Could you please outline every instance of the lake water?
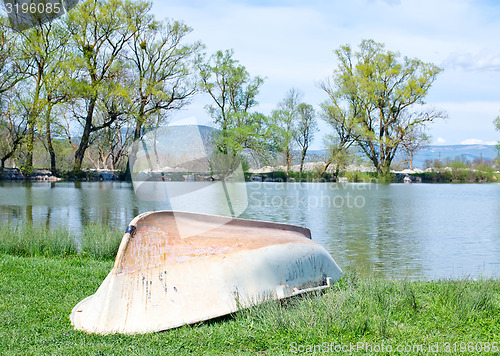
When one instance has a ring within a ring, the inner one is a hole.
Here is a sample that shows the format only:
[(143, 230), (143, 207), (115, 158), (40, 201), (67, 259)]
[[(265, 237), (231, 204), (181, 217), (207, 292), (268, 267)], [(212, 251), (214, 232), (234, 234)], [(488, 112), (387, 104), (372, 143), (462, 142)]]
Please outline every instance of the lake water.
[[(428, 279), (489, 276), (500, 277), (500, 184), (392, 184), (388, 185), (370, 184), (301, 183), (255, 183), (243, 184), (244, 198), (233, 199), (234, 209), (242, 212), (240, 217), (301, 225), (311, 229), (313, 239), (325, 247), (341, 267), (352, 265), (369, 274), (397, 278), (418, 278)], [(5, 224), (28, 223), (43, 224), (49, 227), (64, 226), (77, 233), (85, 224), (104, 224), (124, 229), (135, 216), (145, 211), (170, 209), (172, 204), (162, 198), (157, 201), (144, 201), (139, 199), (130, 183), (104, 182), (85, 183), (81, 182), (33, 183), (0, 182), (0, 223)], [(201, 189), (190, 196), (184, 209), (206, 207), (207, 212), (228, 215), (227, 206), (203, 194)]]

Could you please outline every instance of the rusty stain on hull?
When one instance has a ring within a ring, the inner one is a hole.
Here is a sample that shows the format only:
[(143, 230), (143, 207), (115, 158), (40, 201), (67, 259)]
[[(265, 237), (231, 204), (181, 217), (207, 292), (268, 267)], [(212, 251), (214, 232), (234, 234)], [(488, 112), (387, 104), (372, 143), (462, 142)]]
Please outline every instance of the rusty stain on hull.
[[(304, 244), (304, 234), (306, 228), (261, 222), (256, 222), (255, 226), (247, 226), (247, 220), (237, 219), (228, 219), (226, 224), (221, 224), (227, 219), (202, 220), (192, 220), (191, 216), (177, 213), (175, 218), (173, 214), (164, 213), (147, 215), (137, 222), (134, 238), (129, 240), (127, 248), (120, 261), (119, 268), (119, 273), (126, 273), (184, 262), (199, 258), (231, 253), (237, 251), (262, 248), (271, 244), (279, 244), (299, 242)], [(200, 234), (194, 234), (182, 239), (177, 229), (177, 224), (182, 224), (193, 227), (193, 232), (204, 231)]]
[(85, 299), (74, 308), (70, 317), (76, 329), (102, 334), (117, 333), (141, 333), (159, 331), (220, 316), (268, 299), (284, 298), (305, 291), (324, 288), (329, 282), (338, 280), (342, 273), (331, 257), (322, 247), (311, 240), (309, 229), (297, 226), (198, 214), (165, 211), (141, 214), (132, 221), (122, 241), (113, 269), (94, 295)]

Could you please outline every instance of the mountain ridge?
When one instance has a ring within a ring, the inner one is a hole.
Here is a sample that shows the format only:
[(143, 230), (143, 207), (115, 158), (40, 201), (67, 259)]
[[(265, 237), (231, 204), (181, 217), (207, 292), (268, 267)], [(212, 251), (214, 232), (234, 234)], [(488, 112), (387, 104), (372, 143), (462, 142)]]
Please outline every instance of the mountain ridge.
[[(417, 152), (415, 155), (413, 164), (415, 168), (423, 169), (426, 160), (431, 160), (440, 159), (443, 163), (448, 160), (463, 159), (467, 161), (472, 161), (477, 158), (482, 159), (494, 160), (498, 155), (498, 151), (496, 145), (475, 144), (477, 145), (431, 145), (424, 148)], [(327, 153), (326, 150), (310, 150), (308, 153), (308, 161), (325, 161)], [(402, 159), (402, 151), (400, 150), (398, 155), (394, 162), (395, 164)]]

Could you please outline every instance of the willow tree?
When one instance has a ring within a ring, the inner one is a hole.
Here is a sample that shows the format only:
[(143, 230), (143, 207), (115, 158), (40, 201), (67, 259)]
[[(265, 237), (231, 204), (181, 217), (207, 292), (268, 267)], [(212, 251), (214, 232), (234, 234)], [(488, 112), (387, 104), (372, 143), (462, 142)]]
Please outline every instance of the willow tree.
[[(26, 112), (28, 129), (26, 147), (26, 157), (24, 167), (26, 173), (31, 174), (33, 167), (33, 156), (35, 137), (38, 129), (41, 125), (44, 118), (50, 123), (51, 108), (54, 104), (54, 94), (58, 85), (54, 85), (59, 81), (65, 55), (65, 47), (67, 43), (67, 34), (59, 21), (45, 23), (41, 22), (18, 34), (18, 50), (19, 54), (18, 63), (22, 66), (27, 79), (23, 84), (23, 106)], [(42, 117), (44, 111), (48, 112), (46, 116)], [(51, 167), (55, 170), (55, 164)], [(53, 147), (49, 146), (49, 151)], [(53, 150), (49, 153), (53, 154)]]
[(0, 17), (0, 171), (4, 169), (5, 162), (13, 156), (21, 145), (26, 135), (27, 129), (25, 118), (21, 115), (17, 115), (14, 104), (17, 93), (16, 87), (29, 76), (20, 61), (21, 55), (19, 48), (19, 38), (11, 28), (6, 17)]
[(3, 94), (10, 90), (18, 83), (26, 79), (28, 75), (19, 61), (21, 53), (18, 51), (20, 42), (16, 33), (10, 29), (8, 21), (5, 17), (0, 17), (0, 108), (1, 106), (1, 101)]
[(201, 89), (210, 95), (214, 103), (206, 107), (221, 131), (216, 143), (220, 152), (225, 154), (232, 153), (237, 153), (244, 148), (249, 148), (259, 151), (263, 146), (267, 133), (263, 132), (265, 130), (267, 117), (251, 111), (257, 104), (256, 97), (263, 82), (261, 77), (251, 77), (246, 68), (233, 58), (234, 52), (229, 50), (224, 52), (220, 51), (216, 52), (207, 62), (199, 64), (199, 68), (201, 80)]
[(86, 0), (77, 5), (67, 16), (67, 27), (70, 34), (69, 38), (74, 57), (74, 70), (78, 73), (78, 77), (73, 84), (73, 93), (77, 109), (74, 116), (81, 122), (83, 130), (78, 148), (75, 153), (74, 172), (79, 171), (93, 135), (109, 127), (120, 117), (119, 113), (113, 112), (109, 115), (100, 115), (107, 120), (99, 121), (95, 113), (98, 107), (106, 103), (98, 103), (111, 96), (121, 95), (125, 98), (131, 94), (125, 88), (115, 84), (117, 76), (123, 76), (122, 66), (125, 48), (128, 42), (133, 40), (135, 34), (139, 30), (138, 26), (143, 23), (141, 19), (150, 11), (151, 4), (145, 1), (115, 0)]
[(182, 22), (171, 20), (166, 20), (162, 22), (156, 21), (151, 14), (139, 19), (143, 24), (137, 26), (138, 30), (134, 33), (133, 40), (128, 43), (128, 58), (131, 64), (131, 69), (133, 80), (132, 96), (133, 104), (132, 113), (135, 119), (134, 140), (141, 139), (144, 129), (153, 127), (159, 123), (154, 123), (152, 119), (162, 117), (161, 113), (180, 109), (189, 103), (196, 90), (196, 82), (194, 66), (199, 53), (203, 47), (200, 42), (186, 43), (186, 37), (193, 30)]
[(303, 168), (307, 152), (316, 132), (318, 130), (317, 123), (315, 117), (316, 116), (315, 111), (312, 105), (304, 103), (298, 105), (297, 110), (299, 114), (299, 119), (297, 123), (297, 129), (295, 139), (299, 147), (301, 153), (300, 158), (299, 179), (302, 179)]
[(323, 105), (324, 110), (329, 110), (332, 123), (350, 132), (350, 136), (371, 161), (376, 169), (378, 174), (384, 176), (389, 173), (391, 164), (405, 136), (416, 127), (423, 126), (437, 119), (445, 117), (445, 113), (424, 107), (424, 100), (441, 69), (431, 63), (427, 63), (415, 58), (402, 57), (399, 53), (385, 50), (384, 45), (370, 40), (364, 40), (355, 53), (348, 44), (335, 51), (339, 63), (331, 78), (321, 84), (322, 89), (329, 95), (329, 101)]
[(417, 152), (425, 148), (430, 144), (432, 140), (431, 136), (426, 133), (422, 127), (412, 127), (406, 134), (401, 144), (401, 148), (404, 155), (404, 159), (403, 163), (406, 163), (411, 170), (415, 169), (414, 168), (413, 164), (414, 162), (414, 158)]
[(297, 135), (297, 123), (299, 120), (299, 115), (298, 106), (300, 105), (303, 95), (299, 90), (292, 88), (286, 93), (285, 97), (278, 105), (277, 109), (273, 111), (271, 115), (275, 125), (279, 131), (280, 140), (279, 141), (280, 148), (285, 156), (286, 164), (286, 173), (288, 177), (291, 168), (293, 151), (295, 141), (294, 139)]

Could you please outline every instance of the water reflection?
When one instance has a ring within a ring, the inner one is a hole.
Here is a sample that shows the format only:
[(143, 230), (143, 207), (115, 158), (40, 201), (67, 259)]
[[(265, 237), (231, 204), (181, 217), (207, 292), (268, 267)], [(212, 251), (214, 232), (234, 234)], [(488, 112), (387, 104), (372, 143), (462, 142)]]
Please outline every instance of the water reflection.
[[(392, 277), (429, 278), (474, 276), (483, 275), (500, 277), (500, 184), (470, 185), (406, 185), (283, 183), (255, 183), (247, 183), (248, 199), (234, 199), (241, 211), (248, 201), (248, 206), (241, 217), (302, 225), (311, 228), (313, 238), (327, 249), (341, 266), (353, 265), (367, 273)], [(0, 182), (0, 222), (8, 224), (26, 223), (41, 224), (50, 228), (64, 226), (76, 233), (89, 224), (101, 224), (124, 229), (135, 216), (145, 211), (170, 209), (169, 201), (147, 202), (137, 199), (131, 184), (119, 182), (36, 182), (30, 183)], [(199, 194), (183, 205), (183, 210), (205, 211), (209, 207), (224, 207), (224, 201), (215, 201), (213, 196)], [(218, 208), (217, 213), (224, 213), (227, 209)]]

